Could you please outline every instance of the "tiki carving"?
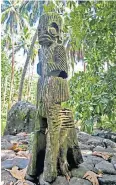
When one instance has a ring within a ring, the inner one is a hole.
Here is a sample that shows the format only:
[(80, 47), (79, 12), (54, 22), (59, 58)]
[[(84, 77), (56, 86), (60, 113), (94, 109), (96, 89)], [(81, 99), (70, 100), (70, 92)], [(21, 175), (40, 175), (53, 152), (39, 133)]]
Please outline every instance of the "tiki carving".
[(64, 46), (62, 44), (62, 19), (59, 14), (53, 13), (48, 13), (42, 15), (40, 19), (38, 33), (39, 43), (41, 47), (39, 51), (39, 62), (37, 66), (37, 72), (40, 77), (38, 81), (37, 90), (37, 102), (38, 114), (35, 123), (35, 134), (33, 143), (33, 147), (32, 156), (28, 168), (26, 178), (30, 180), (36, 179), (43, 171), (43, 177), (44, 181), (50, 182), (54, 181), (58, 174), (61, 174), (65, 176), (69, 179), (71, 175), (70, 176), (70, 172), (72, 168), (78, 167), (78, 164), (82, 162), (82, 158), (80, 150), (78, 145), (76, 133), (73, 116), (71, 110), (62, 107), (62, 102), (66, 102), (69, 98), (69, 93), (67, 80), (68, 74), (68, 68), (66, 54)]

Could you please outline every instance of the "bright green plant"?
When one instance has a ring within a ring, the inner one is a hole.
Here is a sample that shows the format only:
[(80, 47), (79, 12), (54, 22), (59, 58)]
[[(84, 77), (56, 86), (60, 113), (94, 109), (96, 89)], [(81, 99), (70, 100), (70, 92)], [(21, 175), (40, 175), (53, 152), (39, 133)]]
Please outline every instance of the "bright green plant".
[[(100, 72), (95, 75), (94, 73), (88, 71), (87, 73), (82, 72), (76, 73), (75, 74), (69, 82), (70, 88), (70, 92), (71, 94), (70, 99), (67, 103), (67, 106), (71, 107), (73, 110), (75, 114), (75, 119), (78, 120), (82, 120), (82, 130), (84, 130), (88, 132), (92, 132), (94, 124), (96, 121), (98, 123), (98, 127), (107, 128), (111, 128), (112, 130), (116, 130), (116, 102), (116, 81), (113, 79), (116, 79), (116, 67), (111, 67), (105, 72)], [(106, 115), (107, 119), (106, 125), (105, 127), (105, 122), (103, 122), (103, 115)], [(108, 127), (108, 123), (109, 121), (109, 125)]]

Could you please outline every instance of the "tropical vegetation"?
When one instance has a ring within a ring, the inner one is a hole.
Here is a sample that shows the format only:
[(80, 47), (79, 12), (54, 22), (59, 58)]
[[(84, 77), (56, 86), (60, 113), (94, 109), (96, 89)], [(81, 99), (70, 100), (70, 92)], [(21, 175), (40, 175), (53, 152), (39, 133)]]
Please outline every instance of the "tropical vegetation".
[[(70, 92), (70, 100), (63, 105), (66, 106), (73, 110), (75, 120), (81, 125), (81, 129), (90, 133), (93, 132), (93, 128), (95, 127), (116, 131), (116, 10), (116, 2), (110, 1), (65, 1), (31, 1), (17, 0), (13, 1), (9, 0), (4, 0), (1, 7), (2, 15), (1, 20), (2, 26), (1, 51), (1, 59), (2, 69), (1, 73), (2, 81), (1, 79), (2, 111), (2, 132), (5, 126), (7, 114), (8, 111), (14, 103), (21, 100), (29, 101), (35, 105), (36, 99), (36, 90), (37, 76), (34, 72), (35, 64), (37, 60), (39, 46), (37, 38), (37, 30), (39, 18), (43, 12), (54, 11), (60, 13), (64, 20), (64, 26), (63, 30), (64, 34), (64, 39), (63, 43), (66, 49), (68, 59), (70, 66), (73, 70), (76, 64), (81, 61), (83, 66), (83, 71), (79, 71), (79, 69), (74, 73), (69, 81)], [(22, 62), (18, 55), (19, 53), (22, 57)]]

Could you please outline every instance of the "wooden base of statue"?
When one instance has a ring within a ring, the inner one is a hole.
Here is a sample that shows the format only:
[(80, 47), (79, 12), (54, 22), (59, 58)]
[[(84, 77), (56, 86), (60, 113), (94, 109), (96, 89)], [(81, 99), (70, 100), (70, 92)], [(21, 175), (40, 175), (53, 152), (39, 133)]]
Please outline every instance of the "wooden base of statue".
[[(27, 170), (26, 179), (28, 180), (36, 183), (38, 181), (40, 174), (44, 173), (43, 174), (43, 177), (44, 181), (49, 182), (53, 182), (56, 178), (58, 175), (62, 175), (66, 177), (67, 179), (71, 177), (70, 172), (73, 168), (77, 168), (79, 164), (83, 162), (81, 153), (77, 140), (77, 136), (75, 128), (68, 128), (68, 133), (66, 129), (64, 131), (62, 128), (60, 135), (59, 142), (55, 139), (57, 139), (56, 131), (54, 136), (51, 136), (49, 130), (48, 130), (47, 134), (46, 131), (47, 128), (43, 127), (40, 131), (35, 132), (35, 133), (33, 141), (33, 147), (32, 154), (29, 165)], [(42, 125), (46, 126), (45, 122), (45, 119), (44, 118)], [(58, 142), (59, 144), (59, 149), (58, 151), (58, 147), (55, 146)], [(51, 137), (52, 137), (53, 140), (51, 142)], [(54, 147), (53, 149), (51, 148)]]

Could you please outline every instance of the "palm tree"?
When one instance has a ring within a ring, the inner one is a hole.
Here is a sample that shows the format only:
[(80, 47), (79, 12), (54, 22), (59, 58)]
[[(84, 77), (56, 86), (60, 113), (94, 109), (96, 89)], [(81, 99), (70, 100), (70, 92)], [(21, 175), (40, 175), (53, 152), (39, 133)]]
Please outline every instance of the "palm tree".
[(13, 1), (7, 0), (9, 1), (3, 1), (2, 8), (1, 7), (2, 13), (2, 18), (1, 23), (3, 24), (4, 28), (4, 33), (7, 33), (9, 31), (11, 36), (12, 52), (12, 65), (11, 69), (12, 67), (11, 78), (10, 91), (9, 102), (9, 106), (8, 106), (10, 109), (10, 105), (12, 97), (12, 92), (14, 80), (14, 63), (15, 59), (14, 50), (15, 36), (19, 30), (23, 26), (24, 22), (23, 18), (20, 14), (19, 12), (19, 8), (21, 5), (22, 1), (16, 0), (17, 1)]
[[(25, 64), (23, 70), (21, 79), (19, 89), (18, 101), (20, 101), (22, 97), (22, 93), (24, 81), (28, 66), (32, 55), (34, 46), (37, 39), (38, 28), (39, 24), (38, 24), (37, 28), (33, 37), (32, 40), (29, 50), (27, 54), (27, 56)], [(32, 1), (34, 2), (29, 1), (26, 5), (28, 8), (29, 6), (32, 12), (33, 13), (29, 15), (31, 15), (35, 13), (35, 16), (32, 16), (35, 18), (34, 20), (36, 20), (36, 18), (37, 18), (37, 21), (38, 21), (38, 18), (40, 17), (43, 11), (43, 7), (44, 1)], [(38, 5), (39, 11), (39, 17), (38, 17), (36, 17), (38, 10), (37, 7)]]

